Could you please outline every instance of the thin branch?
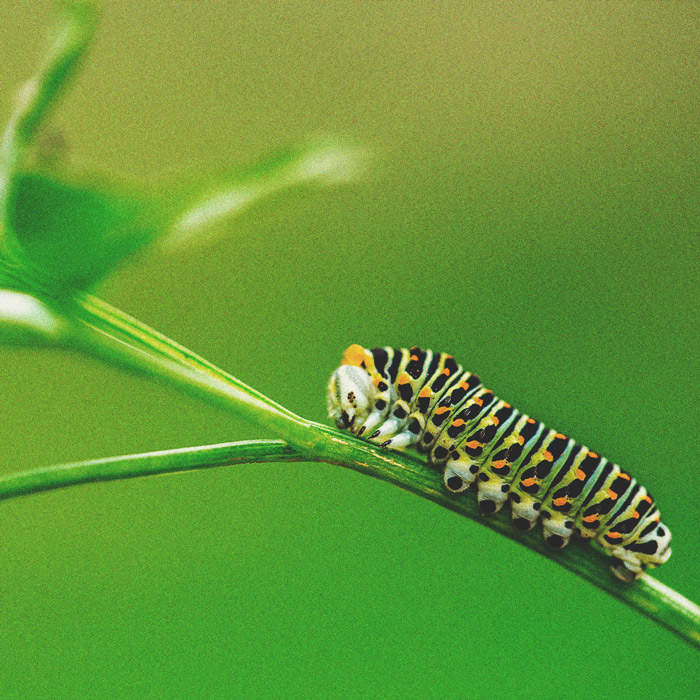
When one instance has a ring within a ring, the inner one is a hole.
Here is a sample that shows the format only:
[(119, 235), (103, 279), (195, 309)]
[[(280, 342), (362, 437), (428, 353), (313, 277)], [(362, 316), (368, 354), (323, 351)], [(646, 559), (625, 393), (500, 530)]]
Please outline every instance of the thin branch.
[(700, 608), (685, 597), (647, 574), (631, 586), (614, 578), (608, 569), (608, 560), (581, 540), (573, 540), (566, 549), (555, 552), (548, 548), (539, 532), (522, 533), (511, 526), (509, 515), (502, 511), (494, 516), (484, 517), (479, 513), (475, 498), (467, 494), (452, 494), (443, 489), (440, 475), (422, 462), (408, 455), (386, 451), (341, 432), (319, 426), (324, 429), (336, 446), (324, 456), (303, 453), (280, 441), (248, 441), (148, 453), (60, 465), (7, 475), (0, 479), (0, 500), (74, 485), (204, 469), (248, 463), (323, 461), (352, 469), (391, 483), (469, 518), (539, 553), (602, 589), (671, 631), (694, 646), (700, 648)]
[(237, 442), (161, 451), (63, 464), (3, 475), (0, 479), (0, 500), (63, 488), (69, 486), (199, 470), (249, 463), (310, 461), (281, 441), (268, 441)]
[(234, 414), (261, 427), (275, 432), (309, 461), (323, 461), (346, 467), (388, 481), (472, 519), (522, 544), (575, 573), (669, 629), (694, 645), (700, 647), (700, 611), (692, 602), (646, 575), (632, 585), (619, 581), (609, 571), (609, 560), (584, 541), (574, 540), (565, 550), (555, 551), (548, 547), (537, 529), (524, 534), (513, 527), (509, 516), (504, 511), (485, 519), (480, 513), (475, 499), (451, 493), (444, 488), (441, 475), (413, 456), (386, 450), (323, 425), (303, 419), (181, 345), (94, 297), (85, 296), (78, 299), (70, 315), (78, 320), (78, 340), (85, 351), (110, 362), (156, 378)]

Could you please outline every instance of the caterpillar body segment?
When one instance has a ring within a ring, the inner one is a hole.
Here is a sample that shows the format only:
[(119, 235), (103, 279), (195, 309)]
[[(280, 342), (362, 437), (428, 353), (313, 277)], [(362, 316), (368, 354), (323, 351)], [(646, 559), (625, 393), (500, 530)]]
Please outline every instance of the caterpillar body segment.
[(402, 450), (412, 446), (426, 455), (430, 464), (443, 472), (445, 488), (458, 494), (477, 483), (477, 497), (481, 512), (486, 515), (499, 511), (506, 501), (510, 501), (514, 527), (528, 531), (540, 519), (547, 544), (556, 549), (564, 548), (573, 534), (595, 541), (597, 547), (613, 558), (612, 572), (624, 581), (633, 581), (646, 570), (666, 562), (671, 554), (671, 532), (661, 523), (658, 509), (646, 490), (616, 464), (513, 408), (482, 385), (479, 377), (463, 369), (450, 355), (414, 347), (409, 349), (381, 348), (367, 349), (354, 344), (345, 351), (340, 365), (329, 381), (327, 398), (328, 414), (338, 427), (387, 448)]

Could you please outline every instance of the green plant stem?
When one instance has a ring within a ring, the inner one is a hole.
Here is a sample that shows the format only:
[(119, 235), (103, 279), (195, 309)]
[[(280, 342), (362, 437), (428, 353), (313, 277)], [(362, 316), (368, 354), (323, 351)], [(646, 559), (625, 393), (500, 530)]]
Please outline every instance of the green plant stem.
[(0, 500), (82, 484), (117, 480), (207, 469), (246, 463), (309, 461), (283, 442), (269, 440), (238, 442), (169, 450), (71, 463), (8, 474), (0, 477)]
[(614, 578), (608, 570), (606, 561), (581, 540), (572, 541), (565, 550), (554, 552), (546, 546), (539, 532), (522, 533), (514, 529), (507, 514), (502, 512), (486, 518), (480, 515), (474, 497), (449, 493), (442, 488), (440, 475), (418, 460), (406, 455), (381, 452), (377, 447), (336, 432), (338, 446), (335, 453), (324, 458), (300, 452), (281, 441), (261, 440), (170, 450), (60, 465), (7, 475), (0, 479), (0, 500), (81, 484), (149, 476), (249, 463), (325, 461), (371, 475), (435, 502), (475, 521), (541, 554), (604, 590), (671, 631), (694, 646), (700, 648), (700, 608), (689, 600), (650, 576), (645, 575), (633, 585), (623, 583)]
[(327, 462), (349, 468), (395, 484), (482, 524), (554, 561), (663, 625), (696, 646), (700, 646), (700, 613), (694, 604), (646, 575), (632, 586), (615, 579), (607, 568), (609, 560), (582, 541), (573, 541), (565, 550), (555, 552), (546, 546), (540, 532), (522, 533), (513, 528), (509, 517), (504, 511), (486, 519), (479, 513), (475, 499), (449, 493), (443, 487), (441, 476), (415, 457), (381, 449), (374, 445), (296, 415), (184, 347), (95, 297), (86, 295), (77, 298), (69, 316), (76, 320), (76, 336), (83, 350), (112, 363), (155, 377), (261, 427), (273, 431), (287, 442), (295, 453), (294, 459)]
[(74, 321), (75, 335), (74, 340), (81, 349), (110, 362), (159, 379), (194, 396), (231, 412), (247, 421), (274, 432), (293, 446), (307, 451), (316, 447), (319, 442), (326, 441), (325, 428), (303, 418), (263, 395), (215, 365), (144, 324), (97, 298), (88, 294), (76, 297), (71, 307), (65, 310), (66, 316)]

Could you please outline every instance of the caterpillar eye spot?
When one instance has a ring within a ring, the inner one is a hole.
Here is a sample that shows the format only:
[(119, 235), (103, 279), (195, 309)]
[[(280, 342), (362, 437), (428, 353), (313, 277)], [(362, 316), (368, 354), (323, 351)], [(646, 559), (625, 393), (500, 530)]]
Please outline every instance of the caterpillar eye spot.
[[(670, 535), (647, 491), (616, 464), (516, 409), (485, 388), (478, 376), (463, 369), (450, 355), (421, 349), (379, 348), (368, 350), (354, 344), (345, 355), (372, 357), (374, 362), (363, 363), (364, 374), (352, 377), (355, 382), (367, 381), (368, 395), (347, 391), (345, 398), (352, 411), (343, 411), (337, 421), (345, 428), (366, 420), (356, 435), (370, 441), (382, 435), (381, 447), (391, 449), (420, 448), (431, 465), (443, 472), (444, 489), (454, 493), (465, 491), (473, 483), (477, 484), (479, 509), (484, 516), (497, 512), (504, 503), (510, 503), (513, 528), (528, 532), (539, 520), (547, 545), (555, 550), (566, 546), (571, 535), (595, 540), (603, 552), (611, 558), (611, 569), (618, 578), (631, 583), (647, 569), (659, 566), (671, 556)], [(340, 385), (331, 381), (328, 392), (341, 397)], [(331, 417), (337, 416), (337, 405), (330, 404)], [(368, 401), (369, 415), (363, 412)]]

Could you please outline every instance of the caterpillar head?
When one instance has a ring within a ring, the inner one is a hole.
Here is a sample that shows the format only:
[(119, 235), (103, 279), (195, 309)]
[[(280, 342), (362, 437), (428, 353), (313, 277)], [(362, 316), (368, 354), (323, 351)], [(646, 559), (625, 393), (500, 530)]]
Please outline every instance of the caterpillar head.
[(370, 374), (364, 366), (364, 362), (348, 363), (347, 360), (351, 349), (358, 348), (356, 355), (367, 352), (359, 346), (351, 346), (344, 356), (343, 363), (332, 375), (328, 384), (327, 399), (327, 406), (330, 419), (334, 421), (339, 428), (354, 431), (362, 425), (372, 410), (376, 393)]

